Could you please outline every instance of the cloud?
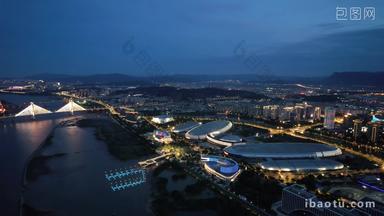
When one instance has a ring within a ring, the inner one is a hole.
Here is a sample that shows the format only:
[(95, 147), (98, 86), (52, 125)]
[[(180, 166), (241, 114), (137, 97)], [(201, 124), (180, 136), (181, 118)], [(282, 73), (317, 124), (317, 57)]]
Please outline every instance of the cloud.
[(319, 37), (307, 41), (289, 45), (275, 51), (274, 53), (264, 57), (276, 73), (285, 74), (307, 75), (307, 76), (319, 74), (328, 74), (337, 71), (380, 71), (384, 70), (384, 62), (381, 60), (384, 59), (384, 45), (383, 41), (384, 35), (384, 29), (380, 26), (379, 28), (341, 32)]

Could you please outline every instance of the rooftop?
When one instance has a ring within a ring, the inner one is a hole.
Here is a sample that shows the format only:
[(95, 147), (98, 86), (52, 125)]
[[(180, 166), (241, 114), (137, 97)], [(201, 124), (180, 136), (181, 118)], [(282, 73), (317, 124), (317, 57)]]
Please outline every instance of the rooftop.
[(329, 145), (314, 143), (286, 143), (268, 143), (246, 144), (240, 144), (225, 148), (224, 151), (229, 154), (252, 158), (313, 158), (328, 157), (335, 156), (343, 154), (340, 149)]
[(274, 160), (263, 162), (260, 163), (260, 166), (264, 169), (272, 170), (287, 171), (296, 171), (317, 170), (332, 170), (341, 169), (345, 166), (341, 163), (333, 160), (325, 159), (302, 159), (298, 160)]

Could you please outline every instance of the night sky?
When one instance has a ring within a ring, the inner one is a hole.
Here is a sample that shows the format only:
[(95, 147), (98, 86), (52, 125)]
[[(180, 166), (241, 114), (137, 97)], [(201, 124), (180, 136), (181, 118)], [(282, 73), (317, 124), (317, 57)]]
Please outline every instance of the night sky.
[[(236, 1), (232, 0), (170, 0), (166, 1), (140, 0), (0, 0), (0, 76), (21, 76), (42, 73), (81, 74), (110, 73), (122, 73), (141, 76), (152, 73), (171, 74), (244, 74), (248, 73), (293, 76), (324, 76), (336, 71), (384, 71), (384, 0), (358, 1), (346, 0), (342, 1), (330, 0), (259, 1), (253, 0)], [(375, 7), (376, 20), (344, 21), (336, 21), (336, 6), (345, 7)]]

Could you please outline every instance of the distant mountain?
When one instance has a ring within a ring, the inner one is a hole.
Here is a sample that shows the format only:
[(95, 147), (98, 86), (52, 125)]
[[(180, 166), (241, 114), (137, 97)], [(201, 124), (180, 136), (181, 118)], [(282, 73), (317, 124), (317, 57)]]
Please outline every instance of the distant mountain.
[(184, 83), (216, 81), (238, 81), (242, 83), (262, 83), (293, 84), (297, 83), (308, 84), (316, 84), (346, 86), (366, 86), (379, 87), (383, 86), (384, 80), (384, 72), (336, 72), (327, 77), (305, 77), (283, 76), (274, 76), (251, 74), (231, 74), (215, 75), (193, 74), (180, 74), (144, 77), (146, 76), (134, 76), (123, 74), (114, 73), (110, 74), (80, 75), (50, 74), (38, 74), (16, 79), (38, 80), (53, 81), (87, 84), (107, 84), (142, 85), (148, 85), (173, 82), (184, 82)]
[(132, 95), (139, 94), (149, 95), (157, 97), (166, 97), (171, 98), (175, 100), (187, 100), (199, 98), (201, 99), (218, 97), (222, 96), (229, 97), (237, 97), (251, 99), (264, 99), (268, 98), (267, 96), (260, 94), (248, 91), (240, 90), (230, 90), (218, 88), (200, 88), (188, 89), (172, 87), (139, 87), (134, 89), (122, 90), (112, 93), (115, 95), (125, 94), (124, 95), (128, 94)]
[(384, 72), (336, 72), (322, 81), (325, 84), (333, 85), (354, 86), (369, 86), (380, 87), (384, 86)]
[(312, 82), (317, 79), (313, 78), (291, 77), (282, 77), (265, 75), (251, 74), (226, 74), (218, 75), (196, 74), (178, 74), (170, 75), (148, 76), (130, 76), (130, 75), (114, 73), (110, 74), (81, 75), (51, 74), (39, 74), (23, 77), (17, 79), (42, 80), (49, 81), (72, 82), (78, 82), (86, 84), (92, 83), (96, 83), (137, 84), (160, 83), (173, 82), (183, 82), (185, 83), (214, 81), (239, 81), (245, 83), (288, 83), (305, 82), (303, 83)]
[(278, 77), (262, 75), (252, 74), (222, 74), (218, 75), (200, 74), (173, 74), (175, 75), (156, 76), (152, 77), (148, 77), (148, 79), (152, 79), (163, 82), (188, 82), (186, 83), (193, 82), (214, 81), (236, 80), (243, 82), (255, 82), (259, 81), (260, 82), (271, 81), (280, 80), (280, 78)]
[(101, 74), (78, 76), (73, 75), (55, 74), (38, 74), (30, 76), (24, 77), (23, 79), (40, 80), (51, 81), (68, 82), (75, 83), (73, 82), (78, 82), (84, 84), (98, 84), (96, 83), (105, 84), (115, 84), (140, 85), (147, 84), (147, 83), (144, 79), (136, 77), (123, 74), (120, 74), (114, 73), (112, 74)]

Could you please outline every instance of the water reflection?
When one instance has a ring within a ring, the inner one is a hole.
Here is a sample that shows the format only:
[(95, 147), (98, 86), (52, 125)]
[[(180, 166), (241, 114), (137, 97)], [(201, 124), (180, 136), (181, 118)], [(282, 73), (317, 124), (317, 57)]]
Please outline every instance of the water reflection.
[[(150, 194), (150, 186), (148, 181), (136, 187), (132, 187), (123, 191), (112, 192), (109, 184), (105, 177), (104, 171), (113, 168), (133, 166), (137, 165), (137, 160), (132, 160), (124, 162), (118, 160), (109, 154), (105, 143), (95, 138), (93, 128), (80, 128), (75, 126), (58, 128), (55, 130), (52, 142), (41, 154), (46, 156), (50, 155), (65, 154), (58, 157), (52, 157), (45, 162), (52, 172), (47, 175), (42, 175), (35, 181), (28, 184), (28, 188), (24, 194), (25, 202), (34, 207), (40, 209), (48, 209), (60, 214), (69, 215), (109, 215), (113, 214), (122, 215), (152, 215), (148, 209)], [(38, 195), (39, 199), (35, 199)]]

